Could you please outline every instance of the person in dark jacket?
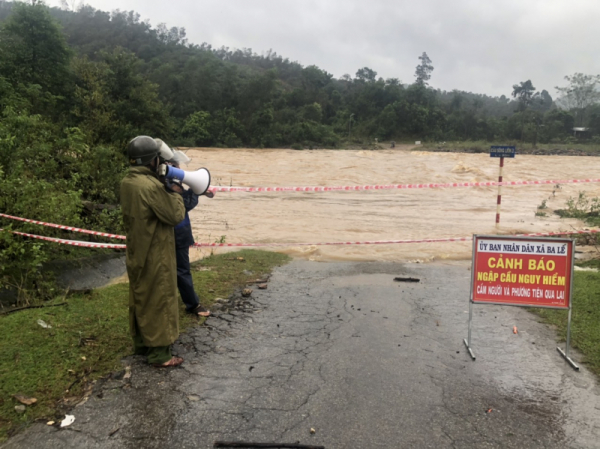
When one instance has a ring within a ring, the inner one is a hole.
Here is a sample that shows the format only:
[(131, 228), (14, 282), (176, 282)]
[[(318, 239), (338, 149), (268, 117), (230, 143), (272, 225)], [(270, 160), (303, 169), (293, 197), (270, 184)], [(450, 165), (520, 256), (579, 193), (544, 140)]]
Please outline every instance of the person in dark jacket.
[[(175, 226), (175, 246), (177, 265), (177, 285), (183, 302), (186, 308), (186, 312), (195, 314), (201, 317), (206, 317), (210, 316), (210, 311), (203, 307), (200, 303), (198, 296), (195, 291), (192, 277), (190, 269), (189, 252), (189, 247), (195, 243), (192, 232), (191, 224), (188, 212), (196, 207), (199, 199), (199, 195), (195, 194), (192, 189), (184, 189), (180, 183), (172, 183), (171, 189), (181, 194), (185, 208), (185, 218)], [(179, 162), (177, 157), (180, 152), (175, 151), (175, 157), (167, 162), (167, 163), (179, 169)], [(214, 196), (212, 192), (208, 191), (203, 195), (211, 198)]]

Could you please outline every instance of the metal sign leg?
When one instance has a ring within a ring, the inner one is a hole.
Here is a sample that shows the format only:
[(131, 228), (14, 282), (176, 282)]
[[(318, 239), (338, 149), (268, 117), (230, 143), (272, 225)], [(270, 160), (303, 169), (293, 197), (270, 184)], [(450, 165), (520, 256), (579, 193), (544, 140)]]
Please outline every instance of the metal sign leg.
[(469, 340), (465, 339), (463, 341), (473, 361), (477, 359), (476, 358), (471, 348), (471, 338), (472, 322), (472, 318), (473, 302), (469, 300), (469, 312), (468, 333), (468, 339)]
[(568, 325), (567, 332), (566, 347), (564, 352), (560, 347), (556, 347), (558, 351), (562, 356), (575, 370), (579, 370), (579, 366), (569, 357), (570, 337), (571, 317), (571, 306), (569, 307), (568, 318)]

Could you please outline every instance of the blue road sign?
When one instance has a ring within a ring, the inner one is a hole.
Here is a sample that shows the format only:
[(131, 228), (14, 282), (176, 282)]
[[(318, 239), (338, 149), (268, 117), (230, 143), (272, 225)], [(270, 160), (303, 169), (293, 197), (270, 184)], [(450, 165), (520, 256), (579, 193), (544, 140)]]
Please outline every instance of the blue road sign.
[(490, 157), (501, 157), (514, 158), (516, 153), (516, 147), (514, 146), (491, 146), (490, 151)]

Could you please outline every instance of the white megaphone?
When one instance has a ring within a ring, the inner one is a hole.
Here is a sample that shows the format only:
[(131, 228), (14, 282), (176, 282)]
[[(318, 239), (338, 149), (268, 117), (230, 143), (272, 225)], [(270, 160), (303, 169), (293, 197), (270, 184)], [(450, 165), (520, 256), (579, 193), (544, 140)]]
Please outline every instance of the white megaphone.
[(210, 173), (206, 168), (201, 168), (195, 171), (185, 171), (175, 167), (167, 165), (161, 165), (161, 173), (168, 179), (177, 179), (187, 185), (198, 195), (202, 195), (206, 193), (210, 186), (210, 182), (211, 178)]

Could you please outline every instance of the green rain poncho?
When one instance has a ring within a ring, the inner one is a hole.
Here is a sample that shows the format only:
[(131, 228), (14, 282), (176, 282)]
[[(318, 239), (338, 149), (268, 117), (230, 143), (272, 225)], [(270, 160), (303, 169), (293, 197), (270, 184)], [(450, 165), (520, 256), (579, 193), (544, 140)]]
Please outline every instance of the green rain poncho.
[(122, 180), (120, 192), (124, 226), (127, 234), (127, 248), (126, 265), (130, 283), (129, 306), (130, 328), (132, 336), (136, 335), (136, 324), (146, 347), (170, 346), (179, 336), (176, 258), (174, 236), (174, 226), (185, 218), (185, 209), (181, 195), (168, 192), (151, 169), (144, 167), (131, 167), (127, 176)]

